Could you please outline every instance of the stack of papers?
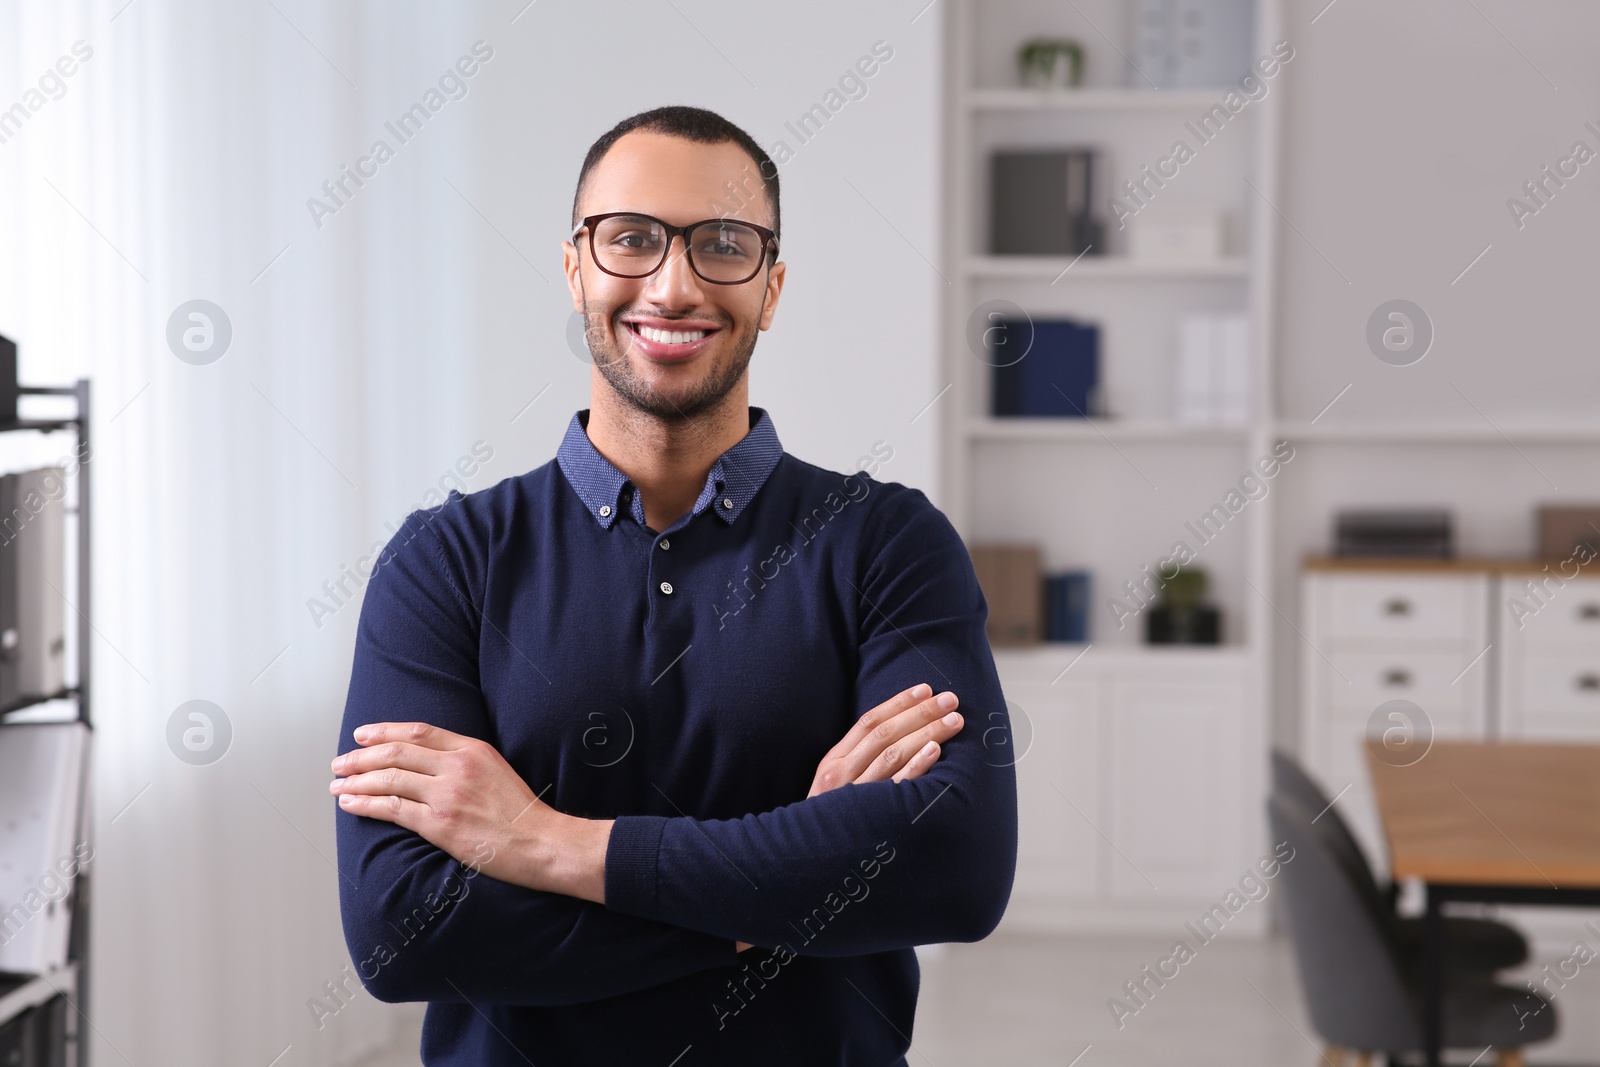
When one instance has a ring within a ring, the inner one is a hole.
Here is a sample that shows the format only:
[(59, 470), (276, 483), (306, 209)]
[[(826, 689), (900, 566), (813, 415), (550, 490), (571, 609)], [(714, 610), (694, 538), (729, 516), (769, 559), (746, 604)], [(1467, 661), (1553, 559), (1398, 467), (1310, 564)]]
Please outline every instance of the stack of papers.
[(90, 730), (80, 722), (0, 725), (0, 972), (43, 973), (66, 962), (71, 921), (71, 894), (76, 874), (90, 855), (86, 843), (79, 839)]
[(1249, 318), (1243, 313), (1189, 315), (1180, 319), (1175, 384), (1175, 420), (1190, 425), (1244, 425), (1250, 421), (1251, 393)]

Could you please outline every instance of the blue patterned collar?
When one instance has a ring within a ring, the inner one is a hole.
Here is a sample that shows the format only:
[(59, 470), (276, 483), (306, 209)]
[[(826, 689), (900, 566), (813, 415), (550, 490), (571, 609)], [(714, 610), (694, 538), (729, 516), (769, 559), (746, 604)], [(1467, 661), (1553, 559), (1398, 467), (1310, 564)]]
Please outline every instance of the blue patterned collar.
[[(697, 515), (708, 507), (727, 524), (731, 524), (755, 496), (782, 455), (782, 447), (766, 409), (750, 406), (750, 432), (716, 460), (690, 514)], [(594, 447), (585, 430), (591, 409), (581, 409), (574, 414), (557, 453), (557, 462), (570, 485), (602, 527), (608, 529), (626, 506), (640, 527), (646, 526), (642, 500), (631, 480)]]

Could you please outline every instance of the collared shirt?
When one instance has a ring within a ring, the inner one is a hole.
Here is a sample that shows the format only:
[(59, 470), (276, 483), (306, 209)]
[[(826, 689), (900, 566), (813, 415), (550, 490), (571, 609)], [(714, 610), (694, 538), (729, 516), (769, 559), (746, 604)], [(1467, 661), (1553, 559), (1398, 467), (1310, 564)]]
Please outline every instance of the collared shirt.
[[(782, 448), (768, 414), (761, 408), (751, 408), (751, 424), (746, 435), (715, 461), (690, 513), (694, 517), (710, 506), (719, 519), (730, 525), (754, 497), (782, 455)], [(595, 449), (586, 432), (589, 410), (575, 412), (556, 457), (563, 474), (603, 528), (608, 528), (627, 509), (639, 527), (647, 525), (641, 496), (630, 479)]]
[[(344, 935), (365, 987), (382, 1001), (429, 1000), (422, 1050), (426, 1064), (690, 1064), (898, 1064), (910, 1044), (920, 975), (912, 945), (982, 939), (996, 926), (1010, 895), (1016, 852), (1016, 784), (1008, 716), (984, 630), (987, 609), (964, 545), (946, 518), (916, 488), (811, 466), (783, 451), (767, 412), (752, 407), (749, 433), (717, 459), (693, 508), (660, 533), (649, 528), (633, 483), (591, 444), (579, 411), (552, 463), (410, 516), (379, 558), (362, 609), (339, 751), (354, 749), (352, 730), (365, 722), (422, 720), (493, 744), (542, 801), (570, 815), (614, 820), (604, 865), (605, 904), (516, 887), (475, 871), (398, 825), (336, 810)], [(957, 693), (966, 724), (917, 780), (851, 783), (808, 798), (819, 763), (864, 712), (919, 682)], [(868, 466), (889, 462), (894, 450), (878, 441)]]

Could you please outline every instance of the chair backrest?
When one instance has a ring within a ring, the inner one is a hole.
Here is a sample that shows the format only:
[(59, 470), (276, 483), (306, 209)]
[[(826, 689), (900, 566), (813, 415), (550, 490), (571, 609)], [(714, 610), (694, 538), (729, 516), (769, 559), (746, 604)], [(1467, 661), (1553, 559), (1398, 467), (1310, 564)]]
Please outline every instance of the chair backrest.
[(1273, 842), (1287, 842), (1293, 850), (1291, 859), (1283, 863), (1277, 878), (1312, 1025), (1326, 1042), (1348, 1048), (1401, 1051), (1420, 1047), (1420, 1026), (1417, 1006), (1404, 976), (1401, 955), (1391, 927), (1374, 914), (1355, 877), (1328, 842), (1328, 835), (1312, 824), (1313, 814), (1295, 798), (1276, 791), (1267, 802)]
[(1309, 812), (1338, 856), (1350, 869), (1364, 893), (1370, 894), (1370, 899), (1381, 913), (1391, 910), (1385, 896), (1358, 841), (1337, 810), (1337, 805), (1294, 759), (1280, 749), (1274, 748), (1271, 753), (1273, 791), (1284, 794), (1295, 800)]

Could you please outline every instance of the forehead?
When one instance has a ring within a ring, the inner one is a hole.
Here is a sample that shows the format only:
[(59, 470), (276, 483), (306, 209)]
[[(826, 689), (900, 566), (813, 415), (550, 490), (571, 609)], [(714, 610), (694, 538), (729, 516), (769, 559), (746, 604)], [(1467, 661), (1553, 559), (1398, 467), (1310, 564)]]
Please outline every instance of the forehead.
[(706, 144), (651, 131), (635, 130), (619, 138), (591, 171), (580, 203), (580, 214), (586, 215), (617, 211), (639, 211), (678, 225), (724, 215), (771, 226), (772, 219), (759, 169), (748, 153), (735, 142)]

